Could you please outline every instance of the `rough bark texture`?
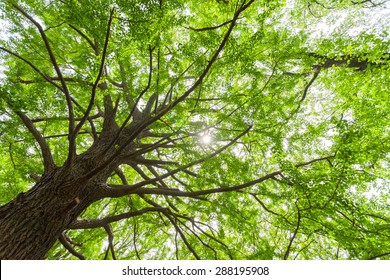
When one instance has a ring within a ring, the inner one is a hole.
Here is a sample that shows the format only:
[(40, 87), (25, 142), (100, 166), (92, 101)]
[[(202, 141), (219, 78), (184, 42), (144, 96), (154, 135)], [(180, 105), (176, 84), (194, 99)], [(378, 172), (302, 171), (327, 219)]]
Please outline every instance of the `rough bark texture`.
[(55, 169), (48, 174), (44, 174), (34, 187), (25, 193), (21, 193), (17, 198), (0, 208), (0, 259), (43, 259), (49, 250), (72, 221), (89, 205), (96, 199), (94, 193), (100, 184), (104, 184), (116, 166), (115, 162), (110, 164), (95, 176), (87, 180), (83, 179), (86, 174), (115, 152), (113, 148), (106, 150), (107, 146), (101, 141), (97, 141), (87, 152), (77, 157), (71, 164)]

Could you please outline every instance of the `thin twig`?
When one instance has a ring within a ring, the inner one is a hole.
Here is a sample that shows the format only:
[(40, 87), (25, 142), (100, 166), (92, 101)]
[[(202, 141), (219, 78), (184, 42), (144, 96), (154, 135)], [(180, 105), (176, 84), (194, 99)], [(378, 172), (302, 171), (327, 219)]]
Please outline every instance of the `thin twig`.
[(89, 45), (93, 48), (94, 51), (96, 56), (100, 55), (99, 54), (99, 51), (97, 45), (94, 44), (91, 39), (79, 29), (73, 25), (71, 24), (68, 25), (74, 30), (87, 41)]
[(207, 27), (201, 28), (195, 28), (190, 26), (187, 28), (197, 32), (200, 32), (212, 30), (219, 29), (219, 28), (229, 24), (234, 20), (232, 19), (230, 20), (229, 20), (223, 23), (216, 26)]
[(11, 55), (16, 57), (21, 60), (27, 64), (36, 71), (39, 75), (51, 84), (57, 88), (62, 92), (64, 92), (63, 91), (62, 87), (53, 81), (53, 79), (42, 72), (32, 63), (28, 60), (13, 52), (3, 47), (0, 47), (0, 50), (2, 50), (10, 54)]
[(295, 238), (296, 238), (298, 231), (300, 227), (301, 221), (301, 211), (298, 207), (296, 204), (296, 206), (298, 211), (297, 216), (298, 214), (297, 221), (297, 225), (292, 237), (291, 238), (285, 253), (284, 256), (284, 260), (287, 260), (289, 256), (292, 244), (293, 244)]

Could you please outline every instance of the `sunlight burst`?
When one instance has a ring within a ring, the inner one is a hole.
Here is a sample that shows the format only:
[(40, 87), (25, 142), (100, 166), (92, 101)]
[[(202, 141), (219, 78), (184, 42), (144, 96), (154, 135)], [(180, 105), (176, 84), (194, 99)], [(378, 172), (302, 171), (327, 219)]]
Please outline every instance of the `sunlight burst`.
[(200, 139), (202, 144), (207, 145), (211, 143), (212, 139), (211, 135), (207, 134), (203, 135), (202, 135)]

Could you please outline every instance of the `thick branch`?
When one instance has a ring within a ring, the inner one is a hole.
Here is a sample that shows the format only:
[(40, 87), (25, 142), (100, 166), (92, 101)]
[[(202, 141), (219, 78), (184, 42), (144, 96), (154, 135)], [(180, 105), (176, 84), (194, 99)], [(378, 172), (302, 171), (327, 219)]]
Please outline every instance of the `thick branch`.
[[(334, 66), (345, 66), (351, 68), (355, 68), (359, 71), (363, 71), (370, 65), (377, 66), (386, 65), (390, 59), (387, 57), (390, 53), (383, 53), (380, 62), (371, 62), (365, 58), (362, 58), (358, 56), (348, 55), (342, 55), (336, 58), (330, 58), (324, 55), (313, 53), (309, 53), (308, 55), (317, 59), (324, 61), (323, 63), (314, 66), (313, 69), (317, 70), (322, 69), (326, 69), (330, 68)], [(367, 54), (361, 54), (362, 57), (363, 57)]]
[(34, 125), (32, 121), (23, 113), (20, 111), (15, 111), (15, 112), (19, 117), (38, 143), (40, 147), (42, 154), (45, 172), (49, 172), (55, 168), (55, 164), (49, 147), (45, 139), (40, 133)]
[(134, 191), (143, 186), (156, 183), (158, 181), (168, 177), (182, 171), (186, 171), (190, 167), (196, 165), (205, 161), (221, 153), (236, 142), (240, 138), (247, 133), (248, 133), (251, 127), (250, 127), (232, 140), (226, 145), (212, 153), (206, 157), (200, 159), (171, 171), (161, 175), (161, 176), (132, 185), (127, 186), (113, 189), (113, 185), (105, 186), (102, 187), (102, 197), (110, 197), (112, 194), (114, 197), (134, 193)]
[(151, 84), (153, 68), (153, 50), (155, 49), (149, 46), (149, 71), (148, 82), (145, 88), (142, 90), (134, 104), (130, 112), (118, 131), (116, 136), (113, 141), (112, 145), (116, 144), (122, 133), (125, 128), (126, 128), (127, 124), (130, 120), (134, 116), (136, 111), (138, 110), (137, 106), (140, 101), (144, 95), (149, 89)]
[[(58, 138), (64, 137), (68, 137), (70, 135), (66, 133), (65, 134), (61, 134), (51, 135), (44, 136), (45, 139)], [(79, 135), (82, 134), (91, 134), (91, 132), (80, 132)], [(96, 132), (96, 134), (100, 134), (100, 132)]]
[(64, 234), (63, 234), (61, 235), (60, 236), (58, 240), (60, 241), (60, 242), (64, 247), (66, 249), (73, 255), (80, 259), (81, 260), (86, 260), (85, 256), (75, 250), (67, 240)]
[[(175, 227), (176, 231), (181, 237), (183, 241), (187, 247), (194, 256), (195, 258), (199, 260), (200, 258), (194, 249), (188, 241), (180, 227), (177, 225), (176, 220), (171, 216), (174, 216), (177, 220), (177, 217), (167, 209), (165, 207), (165, 211), (160, 212), (164, 215), (164, 216), (168, 218), (172, 225)], [(145, 201), (153, 206), (155, 207), (153, 208), (162, 208), (159, 204), (146, 198), (142, 195), (141, 196)], [(165, 221), (162, 219), (161, 217), (162, 221)]]
[[(46, 117), (36, 118), (31, 120), (33, 123), (49, 121), (69, 121), (69, 118), (67, 117), (56, 116), (54, 117)], [(97, 114), (95, 115), (90, 117), (91, 121), (93, 119), (96, 119), (102, 117), (101, 115)], [(76, 122), (77, 121), (81, 120), (81, 118), (75, 118)]]
[(94, 104), (96, 95), (96, 91), (99, 84), (99, 82), (103, 74), (105, 61), (107, 52), (108, 44), (113, 16), (115, 10), (113, 8), (111, 11), (106, 34), (105, 42), (102, 55), (100, 67), (98, 75), (92, 88), (92, 92), (89, 104), (85, 113), (83, 117), (74, 130), (69, 139), (70, 144), (68, 158), (68, 162), (72, 161), (75, 155), (76, 151), (76, 138), (78, 133), (88, 118)]
[(240, 14), (248, 8), (255, 0), (250, 0), (247, 4), (243, 4), (238, 10), (235, 14), (227, 32), (224, 37), (220, 45), (199, 77), (195, 83), (182, 95), (175, 101), (173, 102), (165, 108), (161, 110), (154, 116), (149, 118), (141, 123), (138, 127), (134, 129), (133, 133), (129, 136), (126, 142), (122, 144), (112, 156), (85, 176), (83, 179), (87, 180), (92, 177), (114, 161), (117, 157), (128, 145), (132, 143), (139, 133), (159, 119), (166, 114), (181, 102), (184, 100), (201, 84), (220, 54), (227, 42), (233, 29)]
[[(176, 170), (166, 173), (156, 178), (151, 179), (134, 185), (106, 185), (104, 192), (105, 197), (118, 197), (130, 194), (145, 194), (164, 195), (180, 197), (185, 197), (196, 198), (199, 196), (211, 194), (228, 192), (241, 190), (273, 178), (278, 175), (281, 175), (283, 171), (276, 171), (268, 174), (259, 178), (239, 185), (228, 187), (223, 187), (212, 189), (203, 190), (190, 192), (182, 191), (177, 189), (155, 188), (140, 188), (146, 185), (151, 184), (159, 180), (170, 176), (175, 173)], [(296, 168), (306, 166), (316, 162), (323, 161), (334, 157), (330, 156), (328, 157), (315, 159), (307, 162), (295, 165)]]
[[(178, 163), (173, 161), (169, 161), (153, 159), (147, 159), (140, 157), (138, 157), (134, 159), (129, 161), (130, 163), (134, 163), (146, 165), (178, 165)], [(127, 163), (126, 161), (125, 163)]]
[[(43, 40), (47, 51), (50, 57), (53, 66), (61, 83), (62, 87), (62, 91), (65, 95), (67, 103), (69, 118), (69, 134), (73, 133), (74, 127), (74, 115), (72, 101), (70, 94), (63, 76), (55, 57), (45, 33), (41, 25), (28, 14), (19, 6), (14, 3), (11, 5), (21, 13), (37, 27), (41, 36)], [(71, 140), (69, 144), (71, 147)]]
[(160, 207), (150, 207), (148, 208), (144, 208), (140, 210), (121, 214), (113, 216), (103, 218), (99, 219), (93, 219), (89, 220), (83, 219), (79, 219), (71, 223), (68, 227), (68, 229), (84, 229), (93, 228), (104, 227), (109, 224), (113, 222), (115, 222), (132, 217), (139, 216), (149, 212), (162, 212), (166, 211), (166, 208)]
[[(201, 240), (200, 236), (195, 232), (200, 232), (204, 235), (218, 243), (227, 249), (227, 252), (230, 258), (233, 259), (233, 257), (228, 246), (220, 240), (215, 237), (214, 235), (215, 229), (210, 226), (210, 225), (199, 221), (195, 221), (194, 218), (179, 214), (175, 213), (170, 213), (173, 215), (177, 218), (181, 218), (184, 219), (192, 224), (192, 229), (191, 229), (183, 222), (179, 220), (179, 222), (193, 233), (199, 240), (203, 245), (209, 248), (214, 251), (215, 255), (217, 255), (216, 254), (215, 250)], [(204, 230), (198, 225), (201, 225), (206, 226), (211, 233), (211, 234)]]

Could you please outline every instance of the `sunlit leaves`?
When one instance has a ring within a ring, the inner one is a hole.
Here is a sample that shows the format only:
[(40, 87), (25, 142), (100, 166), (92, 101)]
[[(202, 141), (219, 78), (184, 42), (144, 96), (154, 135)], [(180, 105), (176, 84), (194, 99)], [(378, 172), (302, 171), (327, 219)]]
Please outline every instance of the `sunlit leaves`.
[[(225, 46), (202, 81), (197, 80), (220, 45), (242, 1), (137, 1), (31, 1), (19, 3), (42, 24), (74, 101), (77, 122), (83, 115), (91, 97), (91, 89), (99, 71), (110, 8), (115, 8), (103, 77), (99, 82), (90, 122), (86, 122), (77, 138), (77, 154), (82, 154), (90, 148), (95, 138), (99, 138), (109, 110), (115, 111), (116, 128), (121, 126), (137, 101), (137, 107), (128, 121), (141, 123), (165, 108), (170, 110), (143, 131), (125, 151), (155, 162), (126, 161), (114, 170), (106, 183), (116, 185), (137, 184), (176, 170), (175, 174), (149, 183), (144, 188), (191, 192), (238, 186), (276, 172), (266, 180), (239, 190), (192, 197), (146, 194), (101, 199), (89, 206), (79, 218), (97, 219), (157, 206), (166, 209), (111, 223), (117, 257), (125, 259), (193, 259), (197, 255), (204, 259), (338, 259), (358, 259), (373, 258), (389, 251), (389, 151), (389, 64), (388, 35), (384, 24), (371, 32), (368, 14), (347, 1), (257, 1), (239, 17)], [(42, 154), (34, 140), (15, 113), (23, 110), (50, 146), (55, 162), (61, 167), (67, 156), (68, 120), (65, 99), (57, 76), (39, 33), (30, 22), (2, 2), (2, 16), (9, 21), (8, 32), (10, 36), (1, 40), (1, 46), (17, 53), (21, 57), (1, 52), (4, 69), (0, 87), (2, 99), (0, 125), (2, 194), (0, 203), (4, 204), (33, 185), (30, 174), (42, 174)], [(111, 258), (107, 232), (102, 228), (64, 231), (70, 242), (88, 258)], [(49, 259), (75, 258), (57, 243), (48, 254)], [(198, 81), (199, 85), (187, 98), (173, 107), (168, 108)], [(356, 19), (362, 19), (364, 32), (358, 30)], [(20, 57), (35, 65), (42, 73), (37, 72)], [(322, 22), (332, 26), (331, 31), (325, 32)], [(159, 143), (159, 148), (147, 149)], [(234, 139), (249, 128), (246, 134)]]

